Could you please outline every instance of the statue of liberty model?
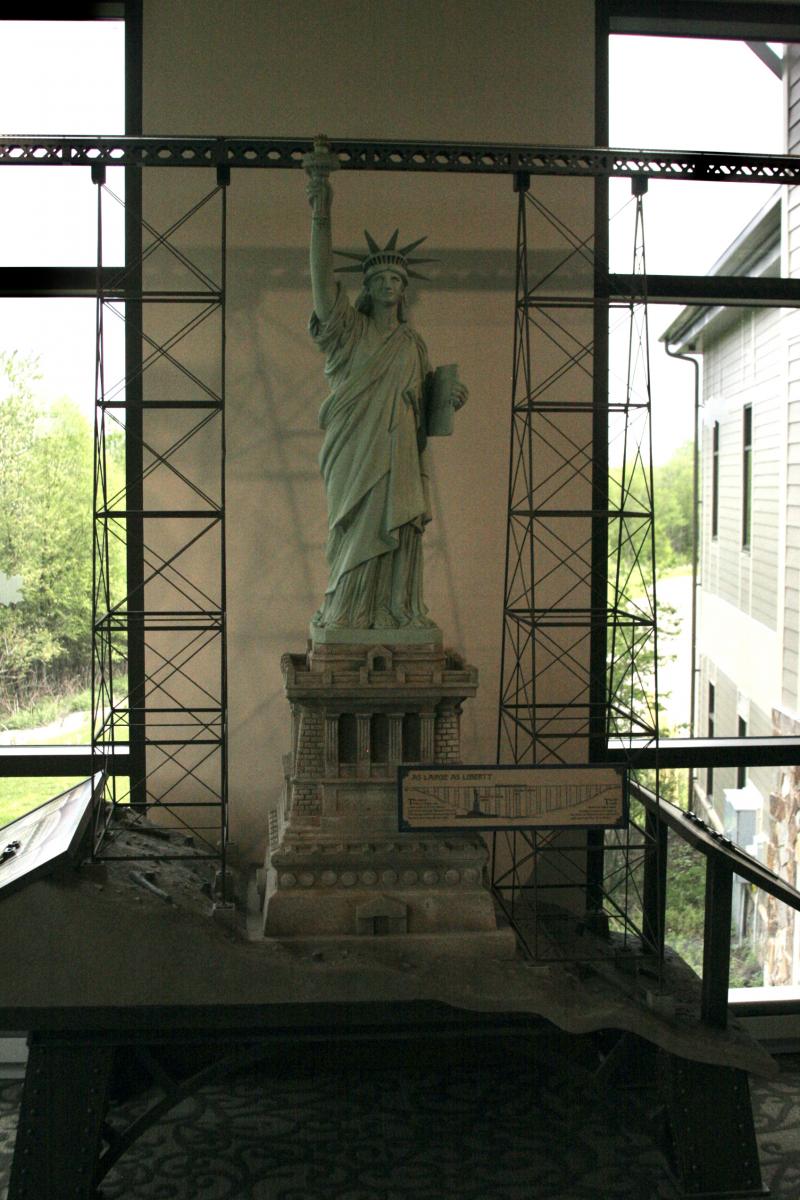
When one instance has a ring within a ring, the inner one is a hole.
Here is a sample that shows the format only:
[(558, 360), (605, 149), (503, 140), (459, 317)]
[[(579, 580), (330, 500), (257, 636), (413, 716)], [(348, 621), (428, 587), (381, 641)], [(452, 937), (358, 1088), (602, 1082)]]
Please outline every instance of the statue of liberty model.
[(421, 534), (431, 518), (426, 444), (429, 436), (451, 432), (453, 411), (463, 406), (468, 394), (452, 366), (431, 372), (425, 342), (406, 320), (406, 286), (416, 264), (430, 261), (410, 257), (425, 238), (399, 248), (397, 230), (382, 249), (367, 232), (367, 254), (344, 256), (357, 262), (340, 270), (361, 272), (362, 288), (353, 305), (335, 279), (331, 230), (332, 191), (328, 174), (339, 164), (322, 137), (303, 161), (308, 176), (307, 191), (312, 210), (310, 260), (314, 310), (310, 320), (310, 335), (326, 356), (325, 374), (331, 390), (318, 415), (324, 438), (319, 460), (327, 497), (329, 532), (327, 546), (329, 577), (323, 603), (312, 620), (312, 631), (380, 629), (393, 630), (434, 628), (423, 599)]

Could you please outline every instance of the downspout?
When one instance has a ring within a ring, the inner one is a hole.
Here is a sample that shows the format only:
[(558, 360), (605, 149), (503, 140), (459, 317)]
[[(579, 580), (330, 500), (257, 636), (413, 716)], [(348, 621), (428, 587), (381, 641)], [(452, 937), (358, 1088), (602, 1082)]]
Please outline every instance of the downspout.
[[(698, 671), (696, 659), (697, 651), (697, 600), (699, 545), (699, 423), (700, 397), (700, 365), (698, 360), (689, 353), (683, 353), (670, 349), (669, 343), (665, 342), (665, 351), (670, 357), (691, 363), (694, 368), (694, 423), (693, 456), (692, 517), (692, 576), (691, 599), (691, 637), (690, 716), (689, 729), (690, 737), (695, 737), (697, 677)], [(690, 768), (688, 787), (688, 808), (694, 811), (693, 798), (694, 771)]]

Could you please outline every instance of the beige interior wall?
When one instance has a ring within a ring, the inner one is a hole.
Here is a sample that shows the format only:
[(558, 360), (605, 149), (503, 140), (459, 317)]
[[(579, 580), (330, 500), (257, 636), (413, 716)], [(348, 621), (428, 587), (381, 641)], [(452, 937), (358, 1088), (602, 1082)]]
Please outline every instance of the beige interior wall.
[[(336, 137), (590, 145), (593, 139), (594, 6), (591, 0), (506, 0), (408, 0), (336, 0), (144, 0), (144, 132), (309, 137), (320, 130)], [(309, 215), (301, 171), (235, 169), (229, 191), (228, 366), (227, 371), (230, 768), (232, 837), (254, 858), (262, 851), (265, 804), (281, 786), (281, 755), (288, 748), (289, 718), (278, 667), (282, 653), (304, 649), (309, 619), (324, 589), (325, 500), (315, 461), (320, 442), (316, 413), (325, 395), (321, 358), (305, 335), (310, 302), (305, 255)], [(433, 446), (435, 518), (426, 535), (426, 600), (446, 639), (481, 670), (480, 696), (465, 709), (465, 757), (474, 762), (493, 758), (496, 726), (507, 484), (516, 202), (510, 178), (340, 171), (335, 179), (334, 242), (346, 250), (360, 247), (364, 226), (385, 239), (396, 226), (407, 241), (428, 234), (432, 282), (414, 287), (411, 318), (427, 341), (432, 363), (456, 361), (472, 395), (452, 437)], [(146, 216), (161, 228), (214, 184), (211, 172), (186, 169), (145, 172)], [(592, 186), (547, 181), (548, 199), (583, 236), (592, 230)], [(205, 234), (186, 228), (183, 245), (206, 253)], [(209, 352), (194, 346), (188, 359)]]

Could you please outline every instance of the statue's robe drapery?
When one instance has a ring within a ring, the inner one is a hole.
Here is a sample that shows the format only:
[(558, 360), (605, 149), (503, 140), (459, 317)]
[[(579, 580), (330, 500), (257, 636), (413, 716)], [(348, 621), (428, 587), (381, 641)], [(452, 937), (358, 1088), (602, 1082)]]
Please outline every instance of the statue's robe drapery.
[(429, 370), (425, 342), (404, 322), (373, 349), (364, 345), (370, 318), (355, 309), (340, 289), (330, 317), (324, 322), (312, 313), (310, 331), (315, 343), (327, 354), (325, 372), (332, 391), (319, 410), (324, 438), (319, 460), (327, 496), (329, 522), (328, 557), (329, 577), (324, 604), (315, 618), (316, 624), (358, 627), (426, 623), (421, 591), (422, 554), (419, 535), (430, 517), (428, 479), (422, 430), (424, 393)]

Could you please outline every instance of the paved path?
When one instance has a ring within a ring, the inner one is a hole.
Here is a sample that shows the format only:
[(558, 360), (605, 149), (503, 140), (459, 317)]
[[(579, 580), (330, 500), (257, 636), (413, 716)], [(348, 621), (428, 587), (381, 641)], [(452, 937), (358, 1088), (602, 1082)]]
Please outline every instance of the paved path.
[(57, 740), (60, 742), (66, 733), (79, 730), (89, 716), (88, 712), (73, 712), (58, 720), (47, 725), (31, 729), (20, 729), (0, 731), (0, 745), (10, 746), (17, 745), (47, 745)]

